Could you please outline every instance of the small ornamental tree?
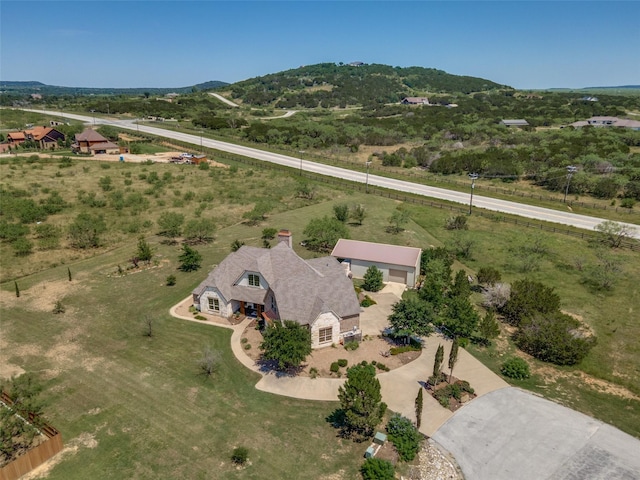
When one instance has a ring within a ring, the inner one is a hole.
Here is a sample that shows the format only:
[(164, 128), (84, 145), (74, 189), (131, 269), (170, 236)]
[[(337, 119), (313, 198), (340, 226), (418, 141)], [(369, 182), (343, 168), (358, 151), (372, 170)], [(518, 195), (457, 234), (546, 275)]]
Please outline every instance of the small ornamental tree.
[(151, 261), (153, 257), (153, 249), (145, 239), (141, 236), (138, 241), (137, 248), (135, 256), (139, 261), (144, 261), (148, 265)]
[(416, 425), (417, 428), (419, 429), (421, 425), (421, 420), (423, 408), (423, 391), (422, 386), (419, 390), (419, 391), (415, 400)]
[(263, 351), (263, 355), (266, 360), (272, 360), (276, 362), (278, 369), (282, 370), (290, 368), (297, 368), (306, 358), (311, 352), (311, 335), (309, 329), (294, 321), (286, 320), (283, 323), (275, 322), (265, 330), (263, 337), (264, 339), (260, 346)]
[(444, 357), (444, 348), (441, 343), (437, 349), (436, 354), (434, 359), (434, 363), (432, 377), (434, 382), (434, 386), (438, 384), (440, 379), (441, 370)]
[(364, 205), (360, 204), (355, 204), (352, 208), (350, 213), (350, 217), (359, 225), (363, 225), (362, 224), (366, 215), (366, 211)]
[(453, 341), (450, 352), (448, 361), (448, 365), (450, 370), (449, 383), (451, 383), (452, 379), (453, 369), (458, 359), (458, 354), (459, 344), (457, 336)]
[(487, 341), (488, 344), (490, 344), (490, 340), (495, 338), (499, 336), (500, 332), (500, 326), (496, 318), (494, 313), (492, 311), (488, 311), (485, 315), (480, 321), (478, 325), (478, 332), (480, 335), (480, 337)]
[(353, 435), (362, 440), (371, 436), (375, 428), (381, 421), (387, 406), (382, 400), (380, 383), (376, 376), (376, 368), (366, 362), (347, 368), (347, 381), (339, 389), (338, 396), (344, 416), (343, 430), (346, 435)]
[(182, 245), (182, 252), (178, 259), (180, 263), (179, 270), (187, 272), (195, 271), (201, 268), (202, 255), (198, 251), (186, 244)]
[(371, 265), (365, 273), (364, 277), (364, 281), (363, 288), (368, 291), (372, 292), (376, 292), (382, 289), (384, 285), (383, 282), (383, 274), (375, 265)]
[(389, 439), (394, 445), (401, 460), (408, 462), (413, 460), (419, 450), (423, 438), (417, 429), (409, 419), (398, 414), (394, 414), (389, 421), (386, 428), (389, 435)]
[(269, 227), (263, 229), (261, 238), (262, 238), (264, 248), (270, 248), (271, 246), (270, 242), (274, 239), (277, 234), (277, 229), (275, 228)]

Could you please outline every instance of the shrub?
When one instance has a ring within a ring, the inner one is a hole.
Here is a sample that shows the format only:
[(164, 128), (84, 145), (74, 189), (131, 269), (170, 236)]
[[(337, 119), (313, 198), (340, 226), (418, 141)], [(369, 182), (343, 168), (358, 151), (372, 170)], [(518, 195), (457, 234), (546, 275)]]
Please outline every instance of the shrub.
[(568, 315), (558, 312), (545, 315), (539, 315), (523, 323), (514, 338), (517, 346), (522, 350), (541, 360), (559, 365), (572, 365), (580, 362), (596, 343), (595, 337), (583, 337), (577, 332), (580, 325), (578, 321)]
[(176, 280), (177, 280), (175, 275), (168, 275), (166, 279), (166, 286), (173, 286), (176, 284)]
[(238, 447), (233, 450), (231, 457), (232, 462), (238, 465), (243, 465), (247, 462), (248, 458), (248, 449), (245, 447)]
[(251, 349), (252, 348), (251, 344), (248, 344), (248, 343), (244, 345), (244, 349), (247, 350)]
[(393, 464), (385, 460), (374, 458), (368, 458), (362, 466), (360, 470), (363, 480), (393, 480), (395, 477), (395, 472)]
[(523, 359), (518, 357), (514, 357), (506, 360), (503, 364), (501, 368), (501, 373), (505, 376), (509, 378), (521, 380), (526, 379), (530, 377), (530, 371), (528, 363)]
[(348, 341), (350, 342), (346, 342), (344, 345), (345, 350), (350, 351), (357, 350), (355, 349), (359, 348), (359, 343), (356, 341)]
[(449, 217), (445, 222), (445, 229), (450, 230), (467, 230), (468, 228), (467, 219), (467, 215), (459, 215), (454, 217)]
[(337, 364), (341, 367), (346, 367), (348, 364), (348, 360), (346, 359), (338, 359)]
[(317, 368), (313, 367), (309, 370), (310, 378), (314, 379), (317, 378), (318, 374), (318, 372)]
[(244, 344), (248, 343), (248, 338), (245, 337), (241, 339), (241, 343)]
[(408, 462), (414, 459), (419, 449), (423, 438), (418, 430), (409, 419), (398, 414), (394, 414), (389, 421), (386, 428), (389, 435), (389, 439), (394, 445), (401, 460)]
[(386, 371), (390, 371), (390, 368), (385, 365), (385, 364), (381, 362), (377, 362), (375, 365), (379, 370)]
[(59, 300), (57, 301), (56, 301), (53, 309), (53, 313), (56, 314), (61, 314), (65, 312), (66, 310), (61, 301)]
[(363, 307), (368, 307), (372, 305), (375, 305), (377, 302), (367, 295), (366, 294), (364, 298), (361, 302), (360, 305)]
[(195, 315), (195, 317), (194, 318), (198, 320), (205, 321), (206, 319), (207, 318), (201, 315)]
[(390, 348), (390, 354), (392, 355), (396, 355), (407, 352), (412, 351), (420, 351), (422, 347), (415, 345), (404, 345), (406, 346), (394, 347)]
[(501, 275), (499, 271), (493, 267), (483, 267), (478, 270), (477, 279), (478, 283), (493, 286), (501, 280)]
[(337, 373), (339, 370), (340, 366), (337, 361), (330, 364), (330, 371), (334, 373)]

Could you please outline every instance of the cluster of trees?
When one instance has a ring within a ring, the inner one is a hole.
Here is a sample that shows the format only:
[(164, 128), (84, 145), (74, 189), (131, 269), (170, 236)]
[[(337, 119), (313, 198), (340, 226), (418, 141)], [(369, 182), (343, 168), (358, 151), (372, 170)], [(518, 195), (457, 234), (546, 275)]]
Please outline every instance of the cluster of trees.
[(426, 336), (432, 332), (434, 327), (442, 329), (444, 333), (452, 337), (471, 338), (477, 333), (486, 341), (498, 335), (495, 317), (487, 316), (481, 319), (470, 301), (471, 290), (467, 273), (463, 270), (458, 270), (452, 280), (452, 268), (453, 258), (450, 252), (443, 248), (424, 251), (422, 258), (422, 273), (425, 277), (425, 281), (415, 296), (409, 296), (394, 305), (389, 320), (397, 335), (403, 336), (414, 335)]
[(517, 346), (524, 351), (541, 360), (561, 365), (570, 365), (579, 363), (596, 343), (596, 337), (583, 331), (583, 327), (578, 320), (560, 311), (560, 298), (553, 288), (529, 279), (523, 279), (511, 283), (510, 292), (506, 300), (490, 306), (500, 313), (505, 321), (518, 329), (514, 337)]

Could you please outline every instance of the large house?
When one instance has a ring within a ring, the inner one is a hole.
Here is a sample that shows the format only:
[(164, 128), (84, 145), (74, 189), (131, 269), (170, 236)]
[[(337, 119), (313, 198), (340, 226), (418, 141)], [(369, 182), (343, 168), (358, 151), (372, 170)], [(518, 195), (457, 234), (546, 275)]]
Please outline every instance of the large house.
[(291, 233), (285, 229), (278, 233), (278, 244), (272, 249), (243, 246), (225, 258), (193, 292), (193, 307), (204, 313), (229, 317), (236, 313), (256, 317), (261, 324), (284, 320), (292, 320), (310, 328), (313, 348), (327, 347), (359, 332), (360, 306), (352, 283), (340, 263), (333, 256), (304, 260), (293, 251)]
[(35, 142), (40, 149), (53, 149), (57, 147), (59, 141), (65, 141), (65, 135), (52, 127), (38, 126), (23, 131), (11, 132), (7, 134), (7, 143), (13, 146), (17, 146), (27, 141)]
[(79, 153), (104, 154), (117, 154), (122, 152), (119, 146), (113, 143), (94, 130), (87, 128), (82, 132), (75, 135), (75, 142), (72, 146), (74, 152)]
[(402, 283), (411, 288), (415, 287), (420, 273), (421, 249), (419, 248), (344, 239), (340, 239), (335, 246), (331, 255), (340, 261), (349, 274), (357, 278), (363, 278), (368, 268), (375, 265), (382, 273), (384, 282), (391, 282)]
[(429, 99), (426, 97), (406, 97), (401, 100), (402, 105), (403, 104), (418, 105), (430, 105)]

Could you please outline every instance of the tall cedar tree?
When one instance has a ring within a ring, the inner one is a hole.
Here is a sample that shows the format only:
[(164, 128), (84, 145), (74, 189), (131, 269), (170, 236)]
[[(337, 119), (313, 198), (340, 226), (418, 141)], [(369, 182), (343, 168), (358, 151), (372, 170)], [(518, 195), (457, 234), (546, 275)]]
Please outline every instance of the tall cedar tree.
[(438, 382), (439, 382), (442, 364), (444, 357), (444, 349), (441, 343), (437, 350), (434, 361), (433, 372), (433, 376), (436, 386)]
[(202, 255), (198, 251), (186, 244), (184, 244), (182, 248), (182, 252), (178, 259), (180, 263), (179, 270), (186, 272), (196, 271), (201, 267)]
[(347, 381), (340, 387), (338, 396), (344, 416), (343, 428), (346, 434), (354, 434), (363, 439), (371, 436), (375, 428), (381, 421), (387, 406), (382, 400), (379, 381), (376, 377), (376, 368), (372, 365), (364, 362), (347, 369)]
[(153, 252), (152, 248), (146, 240), (141, 236), (138, 241), (136, 256), (138, 260), (146, 262), (148, 264), (150, 263), (153, 257)]
[(423, 391), (422, 386), (419, 390), (419, 391), (415, 400), (416, 425), (418, 429), (420, 428), (421, 424), (421, 420), (423, 408)]
[(448, 361), (448, 365), (450, 370), (449, 383), (451, 383), (452, 379), (453, 369), (457, 361), (458, 357), (458, 353), (459, 345), (458, 338), (454, 338), (451, 348)]
[(368, 291), (373, 292), (377, 292), (383, 288), (383, 274), (375, 265), (371, 265), (365, 273), (364, 278), (363, 288)]

